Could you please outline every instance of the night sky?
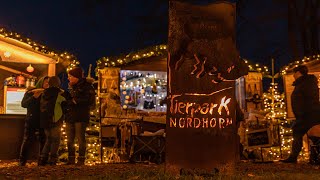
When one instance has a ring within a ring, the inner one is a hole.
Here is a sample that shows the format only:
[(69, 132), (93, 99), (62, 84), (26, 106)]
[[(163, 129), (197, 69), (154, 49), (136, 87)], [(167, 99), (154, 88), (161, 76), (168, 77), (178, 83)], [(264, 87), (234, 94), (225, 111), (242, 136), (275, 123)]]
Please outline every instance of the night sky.
[[(1, 2), (0, 19), (0, 26), (29, 38), (59, 52), (66, 51), (71, 53), (78, 57), (82, 67), (87, 70), (89, 63), (95, 65), (97, 60), (104, 56), (110, 56), (122, 54), (126, 54), (132, 51), (136, 51), (142, 48), (167, 42), (168, 18), (168, 0), (117, 0), (113, 1), (105, 0), (33, 0), (31, 1), (11, 0)], [(276, 70), (290, 62), (291, 54), (288, 46), (287, 23), (287, 4), (280, 1), (253, 1), (246, 1), (246, 5), (239, 9), (240, 15), (237, 19), (237, 45), (240, 52), (241, 56), (255, 62), (266, 65), (270, 68), (271, 56), (275, 57), (276, 61)], [(190, 3), (204, 4), (214, 2), (214, 0), (189, 0)], [(229, 2), (239, 2), (236, 0)]]

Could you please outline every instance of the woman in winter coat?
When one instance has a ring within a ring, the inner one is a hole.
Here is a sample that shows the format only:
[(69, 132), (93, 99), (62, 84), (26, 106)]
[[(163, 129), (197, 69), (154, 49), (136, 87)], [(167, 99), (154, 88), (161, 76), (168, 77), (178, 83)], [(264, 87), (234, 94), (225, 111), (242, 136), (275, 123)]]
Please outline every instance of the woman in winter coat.
[(38, 139), (39, 143), (39, 154), (40, 154), (44, 146), (45, 140), (45, 135), (44, 131), (40, 126), (40, 115), (39, 111), (40, 107), (40, 96), (42, 93), (44, 89), (48, 88), (48, 76), (41, 78), (37, 83), (35, 87), (28, 88), (26, 93), (25, 93), (23, 98), (21, 104), (22, 107), (27, 108), (27, 114), (25, 120), (24, 135), (23, 140), (20, 151), (19, 161), (19, 165), (21, 166), (25, 166), (27, 160), (27, 156), (32, 140), (37, 139)]

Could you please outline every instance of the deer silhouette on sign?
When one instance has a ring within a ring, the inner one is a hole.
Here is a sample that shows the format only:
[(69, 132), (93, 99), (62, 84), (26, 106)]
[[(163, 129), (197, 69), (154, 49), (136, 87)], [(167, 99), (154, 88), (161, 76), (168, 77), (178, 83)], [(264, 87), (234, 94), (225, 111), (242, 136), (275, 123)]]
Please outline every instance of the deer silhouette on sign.
[(183, 29), (172, 44), (171, 54), (169, 54), (169, 58), (171, 58), (171, 66), (175, 71), (179, 71), (187, 59), (193, 61), (193, 68), (189, 75), (190, 75), (196, 78), (201, 78), (208, 75), (213, 83), (218, 83), (227, 80), (233, 80), (245, 74), (247, 67), (244, 62), (240, 61), (239, 55), (235, 46), (233, 38), (229, 33), (221, 30), (223, 29), (222, 25), (213, 24), (209, 25), (196, 22), (198, 21), (193, 19), (192, 23), (186, 23)]

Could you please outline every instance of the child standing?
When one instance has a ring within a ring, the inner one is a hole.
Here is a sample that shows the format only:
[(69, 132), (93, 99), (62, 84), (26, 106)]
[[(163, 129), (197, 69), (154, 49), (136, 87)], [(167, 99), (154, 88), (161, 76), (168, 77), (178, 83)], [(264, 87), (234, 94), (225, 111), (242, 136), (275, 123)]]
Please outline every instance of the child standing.
[(43, 149), (41, 153), (41, 159), (39, 165), (43, 166), (47, 164), (54, 165), (57, 163), (58, 157), (58, 151), (60, 143), (61, 132), (61, 128), (64, 117), (64, 113), (66, 109), (67, 100), (69, 96), (68, 92), (61, 89), (60, 86), (61, 83), (59, 78), (56, 76), (54, 76), (49, 78), (49, 88), (44, 91), (41, 97), (40, 104), (40, 127), (44, 129), (46, 136), (46, 142)]

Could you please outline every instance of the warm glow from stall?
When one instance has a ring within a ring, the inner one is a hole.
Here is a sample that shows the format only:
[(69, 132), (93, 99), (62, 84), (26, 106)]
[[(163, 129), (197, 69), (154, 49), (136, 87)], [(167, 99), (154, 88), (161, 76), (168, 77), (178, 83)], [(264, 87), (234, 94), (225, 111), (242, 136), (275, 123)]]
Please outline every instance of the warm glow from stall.
[(24, 49), (10, 44), (2, 41), (0, 41), (0, 51), (3, 52), (9, 53), (11, 54), (10, 56), (6, 58), (2, 58), (3, 61), (16, 62), (25, 63), (44, 64), (55, 63), (55, 60), (51, 58), (41, 54), (33, 52), (29, 50)]

